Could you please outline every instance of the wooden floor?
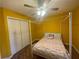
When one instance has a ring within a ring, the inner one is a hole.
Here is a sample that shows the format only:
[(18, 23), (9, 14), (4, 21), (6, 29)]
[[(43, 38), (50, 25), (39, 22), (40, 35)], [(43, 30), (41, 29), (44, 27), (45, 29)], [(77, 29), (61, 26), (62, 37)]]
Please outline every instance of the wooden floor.
[(20, 51), (14, 55), (11, 59), (32, 59), (31, 50), (31, 45), (29, 45), (27, 46)]
[(33, 59), (45, 59), (45, 58), (35, 55), (33, 55)]
[(73, 48), (72, 53), (72, 59), (79, 59), (79, 55)]
[[(33, 55), (33, 58), (32, 58), (30, 45), (26, 47), (14, 55), (11, 59), (45, 59), (45, 58), (35, 55)], [(79, 55), (75, 50), (73, 47), (72, 55), (72, 59), (79, 59)], [(65, 47), (68, 49), (68, 46)]]
[[(79, 59), (79, 55), (73, 47), (72, 48), (72, 59)], [(69, 50), (69, 46), (67, 45), (65, 45), (66, 49)]]

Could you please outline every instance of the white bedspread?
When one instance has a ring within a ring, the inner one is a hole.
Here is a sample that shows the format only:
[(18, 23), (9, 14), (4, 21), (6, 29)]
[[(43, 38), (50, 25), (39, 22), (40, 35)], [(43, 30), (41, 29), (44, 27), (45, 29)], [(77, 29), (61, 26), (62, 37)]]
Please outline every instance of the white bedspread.
[(42, 39), (37, 43), (34, 45), (33, 49), (33, 53), (40, 56), (44, 57), (48, 59), (68, 59), (68, 54), (61, 40), (62, 39), (48, 39), (44, 38)]

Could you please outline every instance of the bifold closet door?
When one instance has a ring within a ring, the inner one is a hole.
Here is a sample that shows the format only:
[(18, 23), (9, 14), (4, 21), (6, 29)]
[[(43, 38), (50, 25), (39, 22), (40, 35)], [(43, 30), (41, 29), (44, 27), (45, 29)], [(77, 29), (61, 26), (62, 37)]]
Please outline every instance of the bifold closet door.
[(28, 22), (24, 21), (16, 20), (8, 19), (8, 23), (9, 37), (10, 41), (11, 53), (14, 54), (19, 51), (23, 48), (27, 46), (29, 43), (30, 45), (29, 36), (29, 29)]
[(14, 54), (20, 50), (22, 49), (22, 44), (21, 37), (20, 26), (20, 22), (17, 20), (8, 19), (8, 25), (9, 35), (10, 43), (11, 53)]
[(29, 31), (28, 22), (22, 21), (20, 21), (21, 32), (22, 42), (22, 46), (23, 48), (27, 46), (29, 43), (30, 45), (29, 36)]

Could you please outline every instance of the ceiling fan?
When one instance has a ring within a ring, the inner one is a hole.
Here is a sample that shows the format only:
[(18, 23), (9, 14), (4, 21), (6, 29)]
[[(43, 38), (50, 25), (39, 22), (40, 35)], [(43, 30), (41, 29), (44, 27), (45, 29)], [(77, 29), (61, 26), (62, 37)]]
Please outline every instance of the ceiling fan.
[[(24, 4), (25, 7), (33, 8), (37, 8), (42, 7), (46, 0), (33, 0), (37, 5), (37, 7), (35, 7), (33, 6), (28, 4)], [(50, 0), (47, 1), (49, 2)]]
[[(33, 13), (32, 16), (34, 16), (41, 15), (38, 17), (43, 16), (44, 16), (46, 12), (46, 10), (49, 8), (47, 6), (52, 0), (34, 0), (35, 3), (36, 1), (37, 7), (31, 6), (33, 5), (25, 4), (24, 3), (24, 7), (32, 8), (36, 10), (38, 12)], [(53, 8), (49, 9), (52, 10), (56, 11), (60, 8)], [(47, 4), (47, 5), (46, 5), (46, 4)]]
[(32, 6), (27, 4), (24, 4), (25, 7), (32, 8), (36, 8)]
[[(34, 0), (37, 4), (39, 6), (35, 7), (33, 6), (28, 4), (24, 4), (25, 7), (38, 9), (38, 8), (45, 7), (47, 6), (43, 4), (50, 4), (48, 3), (52, 1), (50, 0)], [(51, 10), (55, 10), (55, 11), (59, 9), (60, 8), (51, 8)]]

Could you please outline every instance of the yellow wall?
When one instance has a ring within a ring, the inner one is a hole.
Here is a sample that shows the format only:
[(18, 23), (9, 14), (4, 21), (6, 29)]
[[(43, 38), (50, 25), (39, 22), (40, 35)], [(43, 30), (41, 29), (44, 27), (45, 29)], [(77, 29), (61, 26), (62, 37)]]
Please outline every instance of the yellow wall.
[(79, 8), (73, 11), (73, 32), (72, 30), (73, 34), (73, 44), (79, 51)]
[[(0, 39), (0, 57), (1, 57), (1, 39)], [(0, 8), (0, 20), (1, 20), (1, 8)], [(1, 27), (1, 22), (0, 22), (0, 27)], [(0, 33), (1, 33), (1, 30), (0, 30)], [(1, 37), (0, 38), (1, 38)]]
[(7, 20), (7, 16), (9, 16), (17, 18), (25, 19), (29, 19), (29, 17), (23, 15), (16, 12), (12, 11), (8, 9), (2, 8), (3, 10), (3, 18), (0, 20), (1, 24), (0, 22), (2, 29), (1, 27), (2, 30), (0, 34), (2, 37), (2, 38), (0, 38), (1, 39), (2, 39), (2, 48), (1, 46), (2, 50), (2, 54), (1, 52), (2, 56), (2, 57), (6, 57), (10, 55), (11, 54), (10, 51), (9, 38), (8, 27)]
[[(38, 29), (38, 33), (37, 31), (38, 37), (39, 38), (41, 38), (44, 34), (46, 32), (60, 32), (61, 33), (63, 37), (63, 41), (66, 43), (67, 43), (69, 38), (68, 35), (69, 31), (67, 30), (69, 29), (68, 26), (68, 21), (67, 20), (63, 22), (62, 22), (65, 18), (67, 14), (68, 13), (63, 14), (65, 13), (53, 16), (50, 16), (44, 19), (46, 21), (43, 21), (40, 25), (39, 23)], [(63, 26), (62, 27), (62, 25), (63, 25)]]
[(61, 27), (62, 37), (64, 43), (67, 44), (69, 43), (69, 16), (66, 20), (61, 23)]
[[(1, 43), (2, 39), (2, 33), (1, 35), (2, 31), (2, 28), (0, 28), (0, 58), (1, 56), (1, 44), (2, 42)], [(1, 21), (2, 19), (2, 8), (0, 8), (0, 23), (0, 27), (4, 26), (1, 24), (4, 22)]]
[(33, 43), (36, 39), (37, 37), (37, 33), (38, 27), (37, 29), (38, 25), (39, 24), (33, 23), (31, 23), (31, 27), (32, 37), (32, 41)]
[(41, 28), (41, 24), (39, 24), (35, 22), (36, 23), (32, 23), (31, 26), (32, 38), (32, 42), (36, 41), (37, 40), (41, 37), (40, 33), (42, 32)]

